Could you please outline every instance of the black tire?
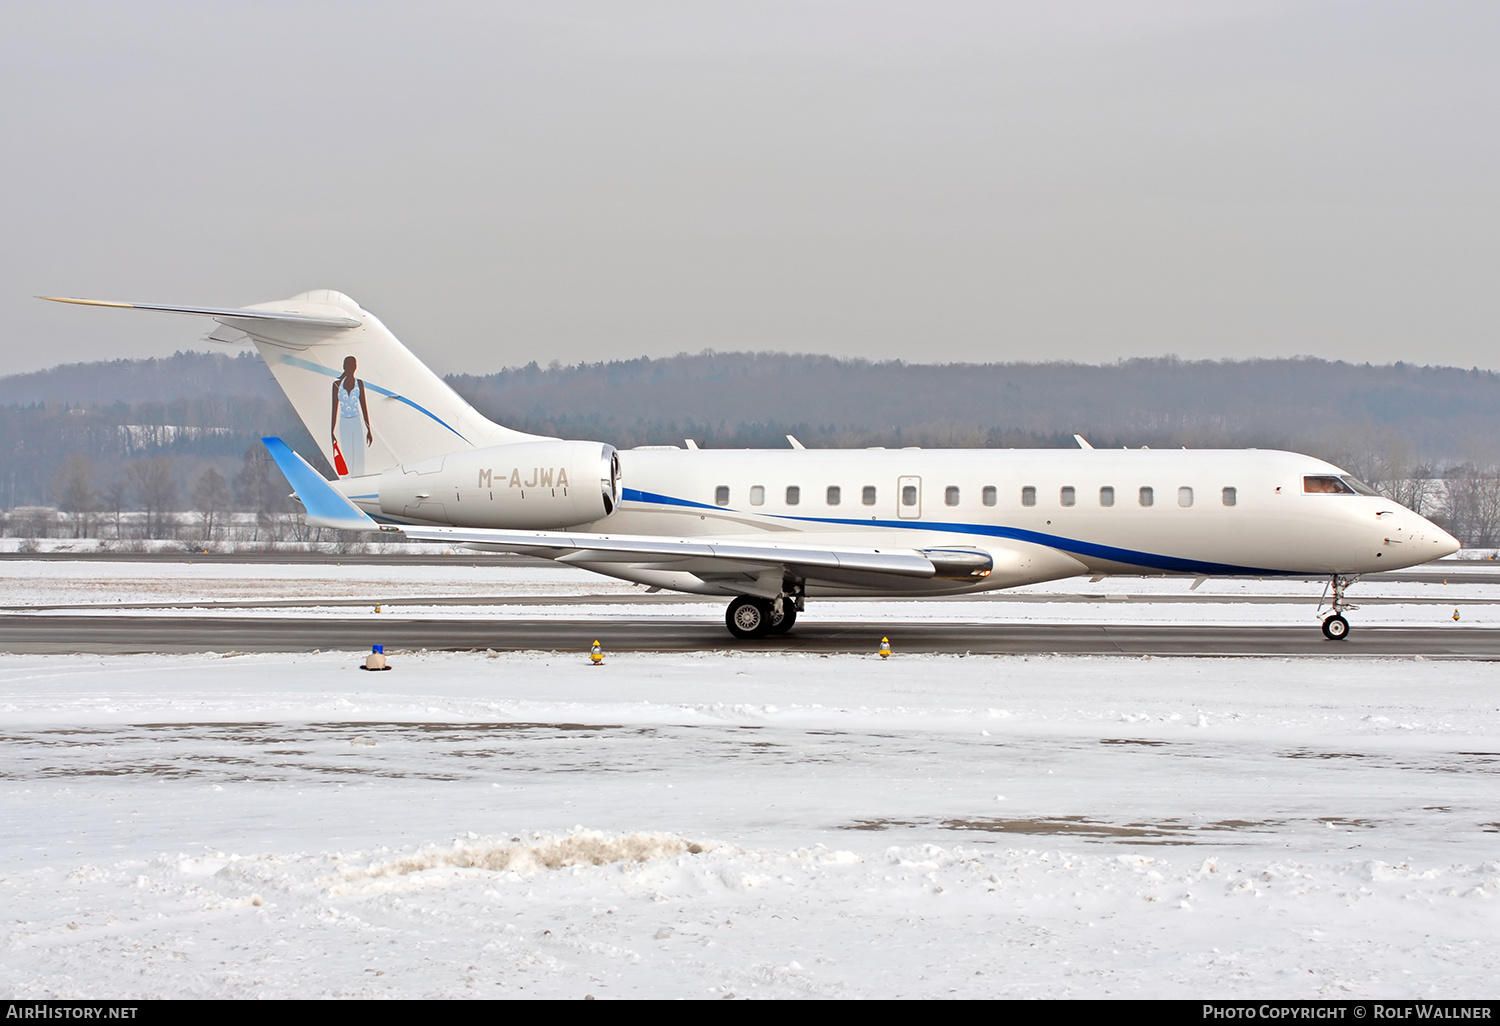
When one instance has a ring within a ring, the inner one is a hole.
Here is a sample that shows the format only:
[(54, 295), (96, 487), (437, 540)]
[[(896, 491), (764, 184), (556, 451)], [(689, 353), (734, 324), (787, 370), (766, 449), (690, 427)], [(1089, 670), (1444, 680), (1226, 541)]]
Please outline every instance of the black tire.
[(771, 621), (768, 633), (772, 635), (783, 635), (789, 632), (796, 622), (797, 612), (795, 607), (790, 599), (782, 599), (782, 614), (778, 617), (773, 609), (771, 616)]
[(726, 626), (734, 637), (747, 640), (764, 637), (770, 630), (772, 621), (770, 603), (766, 600), (750, 596), (740, 596), (731, 602), (726, 613)]
[(1350, 628), (1347, 619), (1340, 614), (1335, 614), (1323, 620), (1322, 631), (1327, 640), (1340, 641), (1347, 639)]

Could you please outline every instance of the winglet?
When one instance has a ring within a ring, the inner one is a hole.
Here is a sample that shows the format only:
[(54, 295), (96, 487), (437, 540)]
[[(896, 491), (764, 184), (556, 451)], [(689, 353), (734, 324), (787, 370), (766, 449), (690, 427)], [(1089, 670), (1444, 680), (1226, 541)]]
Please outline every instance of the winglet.
[(266, 437), (263, 442), (306, 510), (306, 521), (311, 526), (350, 530), (379, 530), (378, 524), (330, 486), (326, 479), (313, 468), (278, 437)]

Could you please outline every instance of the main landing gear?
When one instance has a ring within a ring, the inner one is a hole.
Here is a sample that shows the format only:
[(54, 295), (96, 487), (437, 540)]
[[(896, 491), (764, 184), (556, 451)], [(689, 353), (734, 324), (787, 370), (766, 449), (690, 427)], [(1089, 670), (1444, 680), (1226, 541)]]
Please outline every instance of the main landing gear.
[(755, 639), (787, 633), (795, 623), (797, 615), (797, 605), (793, 598), (786, 596), (771, 600), (753, 596), (742, 595), (731, 601), (726, 614), (726, 624), (731, 634), (740, 639)]
[(1322, 632), (1327, 640), (1340, 641), (1347, 639), (1351, 627), (1343, 612), (1357, 608), (1345, 601), (1345, 591), (1358, 577), (1334, 574), (1331, 579), (1333, 598), (1330, 609), (1330, 614), (1325, 617), (1322, 623)]

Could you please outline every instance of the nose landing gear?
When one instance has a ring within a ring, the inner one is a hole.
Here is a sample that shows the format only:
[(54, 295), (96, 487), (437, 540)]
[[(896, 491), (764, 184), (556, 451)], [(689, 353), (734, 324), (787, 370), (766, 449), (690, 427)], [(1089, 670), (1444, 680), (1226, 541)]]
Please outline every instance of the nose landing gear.
[[(1340, 641), (1347, 639), (1351, 627), (1343, 612), (1359, 608), (1346, 602), (1345, 597), (1345, 589), (1357, 580), (1357, 576), (1334, 574), (1331, 579), (1333, 597), (1329, 614), (1322, 620), (1322, 632), (1327, 640)], [(1328, 591), (1325, 587), (1325, 598)]]

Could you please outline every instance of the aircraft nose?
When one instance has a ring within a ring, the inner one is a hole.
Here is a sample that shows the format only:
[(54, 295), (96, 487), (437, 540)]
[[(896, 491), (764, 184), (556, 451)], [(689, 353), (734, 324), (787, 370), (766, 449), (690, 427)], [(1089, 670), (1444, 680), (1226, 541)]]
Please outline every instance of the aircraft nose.
[(1456, 553), (1461, 549), (1462, 545), (1455, 537), (1432, 522), (1423, 518), (1421, 522), (1420, 538), (1419, 545), (1431, 546), (1429, 559), (1436, 559)]
[(1439, 557), (1451, 555), (1459, 551), (1463, 547), (1457, 539), (1447, 532), (1439, 529), (1438, 533)]

